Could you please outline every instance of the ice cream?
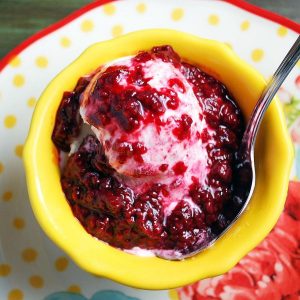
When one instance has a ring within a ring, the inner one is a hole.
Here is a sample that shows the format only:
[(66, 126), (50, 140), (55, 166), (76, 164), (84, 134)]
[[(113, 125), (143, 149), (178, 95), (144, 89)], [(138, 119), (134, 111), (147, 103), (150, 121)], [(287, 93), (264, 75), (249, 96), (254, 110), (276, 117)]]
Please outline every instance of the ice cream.
[[(136, 57), (128, 58), (106, 66), (96, 74), (82, 96), (80, 112), (82, 119), (91, 127), (104, 149), (109, 165), (115, 170), (120, 181), (140, 193), (145, 191), (154, 183), (166, 184), (167, 186), (176, 184), (172, 190), (172, 197), (161, 195), (166, 216), (170, 213), (170, 206), (184, 198), (190, 201), (189, 186), (193, 183), (192, 178), (197, 177), (200, 183), (204, 183), (207, 173), (207, 150), (200, 137), (203, 131), (207, 126), (206, 121), (202, 116), (202, 110), (191, 86), (180, 70), (172, 63), (149, 55), (140, 59)], [(104, 106), (108, 107), (109, 111), (100, 112), (99, 108)], [(102, 97), (104, 84), (108, 97)], [(130, 117), (137, 124), (130, 125)], [(109, 121), (100, 121), (103, 118), (109, 118)], [(113, 82), (107, 84), (107, 80)], [(124, 108), (127, 104), (128, 108)]]

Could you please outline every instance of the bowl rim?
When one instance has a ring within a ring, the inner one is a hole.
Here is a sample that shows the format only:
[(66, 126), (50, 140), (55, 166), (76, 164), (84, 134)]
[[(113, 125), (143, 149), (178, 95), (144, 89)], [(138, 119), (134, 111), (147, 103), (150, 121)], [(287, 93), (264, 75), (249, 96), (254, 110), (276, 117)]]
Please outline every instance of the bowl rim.
[[(73, 247), (73, 240), (60, 235), (60, 230), (50, 219), (42, 197), (46, 199), (50, 195), (41, 195), (40, 179), (38, 175), (41, 170), (34, 154), (38, 151), (38, 142), (43, 125), (43, 116), (47, 116), (47, 109), (50, 100), (49, 94), (61, 84), (61, 80), (71, 69), (77, 66), (79, 61), (82, 61), (92, 54), (104, 47), (112, 49), (123, 43), (137, 39), (143, 39), (147, 36), (160, 37), (169, 41), (173, 39), (182, 39), (186, 42), (192, 42), (196, 45), (205, 45), (213, 48), (217, 47), (228, 61), (258, 82), (260, 86), (266, 85), (261, 75), (240, 58), (223, 43), (202, 38), (178, 31), (166, 29), (148, 29), (130, 33), (111, 40), (99, 42), (86, 49), (82, 54), (55, 77), (46, 88), (39, 100), (34, 112), (28, 136), (24, 146), (23, 158), (30, 201), (35, 215), (39, 223), (48, 236), (74, 260), (80, 267), (93, 274), (109, 278), (121, 283), (138, 288), (153, 289), (162, 289), (173, 288), (191, 283), (202, 278), (215, 276), (226, 272), (230, 269), (245, 255), (251, 250), (265, 237), (275, 224), (283, 207), (287, 190), (290, 169), (292, 164), (293, 148), (286, 129), (284, 116), (277, 98), (272, 105), (273, 107), (272, 113), (277, 115), (280, 124), (276, 125), (284, 142), (282, 148), (286, 156), (285, 168), (281, 170), (284, 179), (282, 183), (282, 193), (278, 198), (278, 202), (274, 211), (274, 216), (268, 220), (267, 225), (258, 232), (255, 239), (245, 245), (241, 245), (233, 251), (229, 257), (221, 263), (215, 264), (208, 270), (185, 272), (184, 277), (174, 278), (174, 272), (195, 268), (196, 256), (182, 261), (167, 261), (157, 258), (143, 258), (128, 254), (123, 251), (114, 248), (94, 239), (94, 243), (101, 243), (105, 249), (106, 260), (119, 257), (129, 266), (136, 268), (141, 268), (139, 265), (148, 260), (152, 263), (162, 267), (162, 274), (164, 268), (168, 269), (169, 275), (162, 278), (159, 274), (143, 274), (131, 273), (121, 269), (117, 270), (111, 267), (111, 261), (105, 260), (95, 263), (90, 256), (82, 256), (84, 250)], [(195, 256), (204, 255), (212, 249), (208, 249)], [(146, 268), (143, 273), (148, 273)], [(224, 236), (228, 236), (229, 230)], [(180, 265), (185, 264), (183, 269)], [(237, 226), (235, 222), (233, 227)], [(215, 245), (219, 244), (218, 240)]]

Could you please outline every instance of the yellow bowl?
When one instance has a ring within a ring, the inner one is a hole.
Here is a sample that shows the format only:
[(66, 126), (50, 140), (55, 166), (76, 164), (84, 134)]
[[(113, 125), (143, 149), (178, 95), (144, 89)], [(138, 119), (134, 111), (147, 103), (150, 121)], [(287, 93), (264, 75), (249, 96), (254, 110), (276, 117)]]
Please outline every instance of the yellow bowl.
[(257, 182), (254, 194), (247, 209), (230, 230), (210, 248), (188, 259), (181, 261), (169, 261), (154, 257), (147, 258), (128, 254), (97, 240), (87, 233), (81, 225), (74, 217), (60, 185), (60, 172), (57, 162), (57, 152), (51, 140), (51, 135), (55, 120), (56, 112), (61, 100), (63, 92), (73, 90), (79, 77), (91, 72), (101, 65), (120, 57), (136, 54), (140, 50), (147, 50), (157, 45), (168, 44), (172, 45), (182, 58), (198, 65), (225, 84), (237, 100), (247, 119), (266, 84), (261, 75), (234, 54), (228, 46), (219, 42), (203, 39), (180, 32), (162, 29), (137, 31), (112, 40), (98, 43), (90, 47), (77, 59), (52, 80), (40, 98), (34, 113), (29, 134), (24, 149), (24, 160), (29, 194), (33, 211), (41, 226), (50, 238), (60, 247), (83, 269), (93, 274), (109, 278), (130, 286), (147, 289), (168, 289), (188, 284), (197, 280), (222, 274), (231, 268), (266, 236), (275, 224), (284, 206), (293, 154), (291, 142), (288, 136), (283, 113), (277, 98), (270, 106), (260, 130), (257, 142), (256, 153)]

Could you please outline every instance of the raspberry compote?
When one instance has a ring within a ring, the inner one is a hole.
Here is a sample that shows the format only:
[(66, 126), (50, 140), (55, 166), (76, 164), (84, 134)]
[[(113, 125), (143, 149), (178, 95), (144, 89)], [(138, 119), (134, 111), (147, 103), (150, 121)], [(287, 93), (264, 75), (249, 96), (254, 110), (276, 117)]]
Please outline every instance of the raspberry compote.
[(101, 67), (92, 74), (79, 79), (74, 91), (64, 93), (57, 115), (52, 137), (54, 143), (60, 151), (69, 153), (62, 168), (61, 181), (63, 190), (75, 216), (90, 234), (111, 245), (139, 255), (151, 254), (170, 259), (179, 259), (206, 246), (227, 227), (237, 214), (243, 204), (243, 187), (237, 183), (236, 156), (244, 128), (243, 118), (235, 101), (223, 84), (194, 65), (181, 60), (170, 46), (157, 46), (148, 51), (143, 51), (132, 57), (127, 57)]

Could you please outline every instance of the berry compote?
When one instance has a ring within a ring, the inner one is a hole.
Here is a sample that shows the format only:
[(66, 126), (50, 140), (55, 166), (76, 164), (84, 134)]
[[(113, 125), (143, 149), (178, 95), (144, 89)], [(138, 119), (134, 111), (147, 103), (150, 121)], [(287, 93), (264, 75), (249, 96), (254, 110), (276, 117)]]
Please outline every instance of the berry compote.
[(206, 246), (225, 229), (238, 213), (243, 204), (243, 186), (237, 183), (236, 155), (244, 129), (243, 119), (239, 108), (227, 89), (222, 83), (196, 66), (182, 60), (171, 46), (157, 46), (148, 51), (143, 51), (132, 57), (126, 57), (101, 67), (91, 74), (79, 79), (74, 91), (65, 93), (58, 110), (52, 140), (61, 153), (65, 152), (69, 154), (62, 167), (61, 182), (63, 190), (75, 216), (90, 234), (111, 245), (139, 255), (147, 253), (170, 259), (177, 259), (193, 253)]

